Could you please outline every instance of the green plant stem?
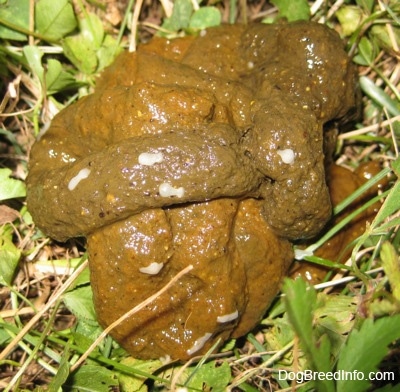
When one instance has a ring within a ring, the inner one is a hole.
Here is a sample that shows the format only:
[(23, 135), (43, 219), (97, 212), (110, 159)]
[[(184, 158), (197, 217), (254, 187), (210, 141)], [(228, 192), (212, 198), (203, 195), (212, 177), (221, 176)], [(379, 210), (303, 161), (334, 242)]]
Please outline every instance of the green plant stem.
[(304, 259), (305, 260), (315, 264), (330, 268), (331, 269), (344, 269), (348, 271), (352, 271), (352, 268), (346, 265), (341, 263), (337, 263), (330, 260), (315, 256), (305, 256)]
[[(330, 230), (315, 243), (309, 246), (305, 251), (313, 252), (320, 247), (337, 233), (343, 228), (351, 222), (351, 220), (377, 202), (385, 197), (390, 193), (390, 189), (381, 194), (376, 196), (354, 211), (348, 215)], [(352, 199), (354, 194), (352, 194), (351, 197)]]
[(32, 36), (43, 41), (44, 41), (55, 44), (58, 42), (54, 40), (39, 33), (34, 32), (17, 25), (16, 25), (9, 21), (2, 18), (0, 18), (0, 25), (4, 25), (6, 27), (10, 29), (29, 36)]
[(356, 51), (357, 45), (359, 41), (365, 32), (376, 22), (378, 18), (383, 17), (386, 13), (386, 11), (378, 11), (365, 18), (350, 38), (349, 43), (350, 48), (349, 53), (350, 56), (353, 56), (355, 51)]
[(379, 182), (383, 179), (391, 172), (391, 168), (387, 167), (382, 169), (378, 174), (371, 178), (344, 200), (337, 205), (333, 210), (333, 215), (337, 215), (350, 205), (352, 203), (365, 192), (369, 189), (374, 185)]
[(237, 10), (237, 0), (230, 0), (229, 3), (229, 23), (231, 24), (235, 23), (236, 14)]
[[(57, 374), (57, 369), (47, 363), (47, 362), (40, 358), (38, 358), (37, 361), (39, 365), (40, 365), (48, 371), (53, 374)], [(31, 354), (33, 350), (27, 344), (22, 341), (21, 340), (18, 344), (21, 349), (22, 349), (29, 354)], [(8, 324), (3, 324), (8, 327), (6, 328), (7, 332), (11, 338), (16, 338), (17, 334), (11, 331), (9, 327), (11, 326)], [(0, 365), (3, 365), (7, 363), (13, 362), (15, 361), (5, 360), (0, 360)], [(17, 364), (13, 366), (20, 366), (19, 362)]]
[[(60, 299), (56, 304), (51, 313), (50, 319), (48, 321), (43, 331), (40, 336), (40, 337), (33, 350), (28, 350), (30, 351), (29, 356), (25, 361), (8, 385), (4, 392), (8, 392), (13, 387), (23, 374), (31, 362), (34, 360), (51, 328), (55, 319), (58, 308), (60, 304)], [(48, 366), (45, 367), (48, 369)]]
[[(39, 312), (22, 328), (17, 335), (15, 340), (8, 344), (5, 348), (0, 354), (0, 360), (5, 359), (13, 349), (15, 346), (40, 318), (43, 314)], [(68, 289), (73, 282), (76, 278), (86, 267), (88, 263), (86, 259), (74, 272), (67, 280), (59, 290), (56, 294), (59, 296)], [(47, 303), (42, 310), (43, 313), (52, 307), (57, 301), (57, 298), (54, 294)]]
[(123, 20), (120, 27), (117, 39), (117, 43), (116, 48), (120, 46), (124, 32), (128, 22), (129, 17), (129, 13), (130, 13), (133, 7), (135, 0), (129, 0), (129, 2), (126, 8), (126, 9)]
[(184, 386), (187, 386), (196, 373), (207, 360), (210, 356), (217, 348), (221, 342), (221, 339), (218, 339), (207, 352), (206, 355), (205, 353), (195, 367), (193, 371), (189, 376), (186, 381), (185, 380)]
[[(114, 360), (109, 359), (97, 353), (93, 353), (89, 355), (89, 359), (90, 359), (103, 365), (112, 367), (116, 370), (131, 376), (139, 376), (151, 379), (165, 383), (168, 383), (169, 381), (160, 377), (155, 376), (137, 369), (132, 368), (122, 364)], [(69, 349), (81, 355), (86, 352), (86, 348), (82, 348), (53, 335), (49, 335), (46, 340), (50, 343), (53, 343), (65, 348), (68, 346)], [(24, 339), (31, 344), (37, 345), (38, 339), (32, 335), (40, 336), (41, 334), (35, 331), (31, 331), (31, 335), (25, 335)], [(15, 326), (9, 325), (7, 323), (6, 328), (9, 332), (10, 336), (15, 337), (18, 330)], [(58, 358), (57, 358), (44, 348), (44, 353), (58, 363), (60, 362), (61, 358), (58, 354)], [(24, 348), (28, 353), (29, 347), (24, 342), (20, 342), (20, 346)], [(51, 368), (53, 369), (52, 373), (56, 373), (57, 369)], [(43, 366), (43, 360), (39, 363)], [(0, 361), (0, 365), (6, 362)], [(68, 336), (64, 337), (68, 339)]]
[[(33, 331), (31, 333), (24, 336), (24, 340), (29, 344), (33, 346), (37, 346), (38, 338), (40, 337), (40, 333)], [(60, 362), (61, 358), (59, 354), (52, 350), (47, 346), (43, 347), (43, 353), (54, 361), (58, 363)], [(10, 336), (14, 338), (18, 333), (20, 330), (20, 328), (18, 328), (13, 325), (7, 323), (3, 323), (3, 328), (8, 331), (7, 332)], [(50, 334), (47, 340), (50, 341), (50, 339), (51, 335)], [(1, 364), (4, 361), (0, 361)]]

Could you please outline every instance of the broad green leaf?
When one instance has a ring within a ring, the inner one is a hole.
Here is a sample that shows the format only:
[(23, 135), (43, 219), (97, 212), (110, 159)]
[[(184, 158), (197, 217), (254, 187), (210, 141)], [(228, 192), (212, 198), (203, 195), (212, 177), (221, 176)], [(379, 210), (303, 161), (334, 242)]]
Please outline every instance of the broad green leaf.
[[(29, 6), (30, 0), (10, 0), (0, 5), (0, 38), (5, 39), (23, 41), (27, 38), (25, 34), (19, 32), (11, 27), (7, 27), (7, 25), (11, 24), (15, 26), (16, 28), (20, 27), (25, 30), (29, 30)], [(5, 24), (1, 23), (2, 20)]]
[(366, 37), (362, 37), (360, 40), (358, 47), (361, 56), (365, 59), (365, 63), (368, 65), (372, 64), (374, 60), (375, 56), (374, 49), (372, 44), (370, 40), (369, 41)]
[(64, 302), (67, 307), (76, 317), (81, 318), (87, 322), (92, 322), (97, 324), (96, 315), (93, 304), (93, 296), (92, 291), (90, 286), (83, 286), (75, 289), (64, 294), (63, 297)]
[(12, 239), (12, 230), (5, 230), (4, 227), (0, 231), (0, 284), (5, 285), (11, 285), (14, 276), (21, 256), (21, 251), (13, 244)]
[(316, 291), (312, 288), (308, 288), (305, 282), (301, 279), (292, 280), (286, 279), (283, 286), (283, 291), (285, 294), (284, 301), (286, 309), (288, 312), (289, 318), (295, 328), (296, 333), (298, 329), (304, 340), (309, 340), (312, 335), (312, 317), (316, 302)]
[[(301, 279), (292, 280), (286, 279), (283, 285), (283, 291), (285, 295), (284, 300), (289, 319), (300, 341), (308, 360), (309, 365), (313, 371), (324, 372), (328, 372), (331, 370), (330, 359), (330, 352), (331, 346), (326, 334), (318, 339), (313, 326), (313, 313), (316, 307), (316, 294), (315, 289), (308, 285)], [(315, 381), (318, 392), (334, 392), (334, 385), (332, 380), (323, 380), (317, 379)]]
[(191, 16), (193, 12), (193, 8), (191, 0), (175, 0), (173, 10), (171, 17), (164, 20), (162, 27), (167, 30), (176, 32), (180, 30), (185, 29), (189, 26), (189, 21)]
[(57, 373), (48, 386), (48, 390), (51, 391), (62, 391), (62, 387), (67, 379), (69, 375), (69, 373), (70, 365), (68, 360), (70, 355), (70, 351), (67, 344), (67, 346), (63, 351), (61, 360), (58, 369)]
[(91, 47), (95, 50), (99, 49), (102, 44), (104, 37), (104, 30), (102, 22), (99, 17), (95, 14), (91, 13), (87, 13), (85, 17), (79, 20), (80, 34), (84, 39), (84, 41), (90, 43)]
[(97, 52), (98, 66), (97, 70), (100, 71), (111, 64), (119, 53), (122, 51), (122, 47), (119, 47), (117, 42), (111, 35), (106, 35), (104, 39), (103, 44)]
[(73, 75), (68, 72), (64, 70), (62, 64), (58, 60), (54, 59), (49, 59), (47, 63), (47, 70), (45, 75), (46, 83), (47, 94), (49, 95), (54, 94), (66, 89), (70, 88), (79, 87), (82, 83), (77, 82)]
[(373, 101), (383, 108), (386, 108), (389, 113), (393, 116), (400, 116), (400, 107), (399, 103), (394, 100), (384, 91), (380, 87), (376, 86), (372, 80), (366, 76), (360, 76), (360, 84), (361, 88), (365, 94), (369, 96)]
[(69, 60), (82, 72), (87, 75), (91, 75), (96, 71), (98, 64), (97, 56), (95, 51), (92, 45), (89, 41), (83, 39), (83, 35), (78, 35), (76, 36), (68, 37), (64, 39), (63, 47), (64, 53)]
[[(86, 267), (79, 275), (74, 281), (67, 292), (69, 292), (74, 290), (78, 287), (86, 286), (91, 283), (90, 282), (90, 271), (88, 267)], [(83, 257), (79, 259), (75, 259), (75, 260), (79, 260), (79, 264), (83, 262), (87, 257), (85, 254)]]
[[(101, 334), (102, 330), (99, 324), (95, 325), (94, 323), (88, 323), (84, 321), (78, 320), (72, 333), (76, 345), (80, 347), (83, 350), (87, 350), (99, 336)], [(94, 350), (95, 353), (99, 353), (99, 350), (104, 346), (104, 339)]]
[(57, 59), (48, 59), (45, 70), (42, 63), (43, 52), (36, 46), (24, 46), (23, 51), (24, 55), (33, 74), (38, 77), (42, 86), (46, 88), (47, 95), (54, 94), (66, 89), (69, 88), (79, 87), (82, 83), (77, 82), (73, 75), (64, 70), (62, 65)]
[(22, 217), (25, 224), (29, 225), (33, 224), (33, 219), (26, 206), (24, 206), (21, 210), (20, 212)]
[(26, 189), (25, 185), (22, 181), (9, 177), (12, 173), (11, 169), (5, 168), (0, 168), (0, 201), (5, 200), (22, 197), (26, 197)]
[(28, 46), (24, 46), (23, 49), (23, 53), (28, 63), (29, 67), (31, 71), (39, 80), (41, 84), (43, 83), (44, 69), (42, 63), (43, 52), (36, 46), (30, 45)]
[(189, 25), (189, 29), (199, 29), (199, 30), (214, 26), (217, 26), (221, 24), (221, 15), (220, 11), (216, 8), (211, 6), (206, 6), (200, 8), (194, 12), (190, 19)]
[(358, 303), (357, 299), (351, 296), (341, 295), (327, 294), (320, 292), (317, 297), (318, 306), (314, 312), (314, 327), (319, 337), (326, 334), (331, 344), (331, 355), (336, 358), (346, 340), (348, 332), (353, 328), (354, 322), (354, 313), (357, 311)]
[(376, 24), (371, 27), (371, 36), (378, 44), (381, 48), (387, 51), (393, 51), (395, 50), (393, 42), (393, 38), (396, 43), (400, 42), (400, 27), (393, 25), (391, 28), (391, 32), (394, 37), (390, 36), (387, 26), (378, 24)]
[(271, 3), (277, 7), (279, 11), (279, 16), (285, 18), (290, 22), (298, 20), (309, 20), (311, 15), (310, 12), (310, 8), (307, 0), (271, 0)]
[(279, 351), (291, 341), (292, 341), (294, 337), (293, 330), (286, 315), (283, 317), (277, 318), (273, 321), (274, 323), (272, 328), (270, 328), (265, 332), (266, 340), (265, 344), (268, 351)]
[(118, 378), (124, 391), (147, 391), (147, 387), (143, 385), (148, 377), (139, 375), (145, 373), (150, 375), (163, 365), (160, 360), (141, 360), (130, 357), (122, 359), (120, 363), (133, 369), (139, 373), (135, 376), (122, 373), (118, 374)]
[(118, 381), (115, 372), (107, 369), (106, 367), (90, 365), (86, 365), (81, 367), (69, 377), (64, 385), (69, 390), (74, 391), (97, 392), (109, 392), (114, 389), (118, 391)]
[(226, 361), (219, 365), (215, 361), (211, 361), (203, 364), (200, 368), (196, 369), (195, 373), (187, 386), (189, 390), (192, 388), (199, 390), (220, 391), (225, 391), (232, 377), (231, 374), (231, 370), (229, 365)]
[(346, 295), (332, 294), (328, 295), (322, 292), (317, 295), (318, 303), (318, 307), (315, 309), (314, 314), (315, 323), (330, 329), (338, 334), (347, 334), (352, 329), (354, 322), (354, 314), (357, 310), (358, 304), (357, 298)]
[(355, 6), (351, 5), (341, 7), (337, 10), (335, 14), (338, 19), (341, 26), (342, 30), (344, 36), (349, 36), (353, 34), (357, 29), (360, 25), (365, 16), (360, 7)]
[(400, 302), (400, 259), (393, 245), (389, 241), (382, 244), (380, 256), (381, 256), (382, 264), (383, 267), (392, 289), (392, 293), (396, 300)]
[(394, 341), (400, 338), (400, 315), (394, 315), (381, 318), (375, 321), (368, 319), (364, 321), (359, 330), (353, 330), (350, 334), (345, 346), (342, 350), (337, 365), (337, 371), (353, 372), (357, 372), (361, 377), (352, 380), (341, 379), (337, 381), (337, 392), (345, 392), (349, 391), (356, 392), (362, 392), (368, 390), (369, 383), (368, 376), (369, 372), (377, 371), (380, 363), (388, 352), (388, 345)]
[(301, 341), (308, 351), (314, 345), (312, 325), (313, 319), (313, 314), (316, 302), (316, 292), (312, 287), (308, 288), (305, 282), (301, 279), (292, 280), (286, 279), (283, 285), (283, 291), (285, 295), (284, 300), (285, 305), (289, 319), (296, 333), (299, 337)]
[(35, 21), (38, 32), (52, 40), (59, 40), (71, 32), (77, 27), (77, 23), (71, 3), (67, 0), (40, 0), (36, 3), (35, 10)]

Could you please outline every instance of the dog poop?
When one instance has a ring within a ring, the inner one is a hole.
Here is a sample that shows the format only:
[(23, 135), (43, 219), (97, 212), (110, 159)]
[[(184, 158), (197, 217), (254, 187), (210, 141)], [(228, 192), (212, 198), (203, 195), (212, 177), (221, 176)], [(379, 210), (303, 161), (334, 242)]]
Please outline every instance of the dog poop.
[(304, 22), (271, 25), (259, 24), (222, 26), (202, 31), (198, 36), (171, 40), (156, 38), (138, 48), (137, 53), (122, 53), (99, 79), (95, 92), (64, 109), (54, 118), (49, 129), (32, 148), (28, 181), (28, 205), (35, 222), (44, 233), (60, 241), (79, 236), (86, 236), (95, 306), (100, 324), (105, 327), (166, 285), (183, 268), (192, 264), (193, 269), (142, 310), (118, 325), (110, 334), (132, 355), (141, 359), (169, 356), (173, 359), (184, 359), (203, 353), (219, 340), (220, 344), (230, 338), (243, 336), (259, 322), (273, 299), (293, 259), (292, 241), (317, 236), (331, 216), (331, 204), (325, 177), (325, 167), (335, 144), (335, 136), (331, 125), (347, 118), (355, 106), (355, 74), (338, 34), (322, 25)]

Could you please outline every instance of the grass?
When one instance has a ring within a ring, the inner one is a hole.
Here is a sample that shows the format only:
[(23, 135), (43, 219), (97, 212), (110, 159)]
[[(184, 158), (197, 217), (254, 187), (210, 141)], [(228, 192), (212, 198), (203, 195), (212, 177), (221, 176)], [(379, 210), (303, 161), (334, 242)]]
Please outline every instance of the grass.
[[(189, 390), (240, 391), (316, 390), (321, 391), (368, 390), (369, 381), (307, 379), (304, 372), (297, 373), (297, 382), (279, 377), (279, 373), (308, 370), (321, 373), (347, 371), (368, 373), (381, 370), (383, 376), (399, 375), (400, 355), (400, 309), (399, 214), (400, 198), (398, 144), (400, 133), (400, 67), (399, 62), (400, 10), (395, 1), (294, 1), (296, 7), (290, 7), (289, 1), (226, 1), (199, 5), (188, 0), (175, 1), (174, 7), (167, 1), (45, 1), (16, 0), (0, 2), (0, 65), (2, 100), (0, 104), (0, 269), (0, 390), (66, 391), (71, 390), (111, 391), (162, 390), (182, 388)], [(59, 244), (44, 236), (34, 225), (24, 203), (29, 150), (40, 131), (61, 108), (93, 90), (96, 75), (107, 66), (121, 49), (134, 50), (138, 42), (148, 39), (157, 32), (173, 37), (203, 26), (231, 21), (276, 21), (280, 16), (291, 20), (306, 18), (328, 24), (342, 35), (358, 68), (363, 105), (362, 119), (339, 136), (335, 159), (338, 164), (353, 169), (369, 161), (380, 160), (383, 169), (335, 209), (338, 214), (352, 201), (378, 184), (382, 185), (377, 196), (368, 196), (359, 207), (378, 206), (378, 212), (351, 243), (343, 268), (338, 269), (337, 261), (317, 257), (313, 252), (327, 243), (331, 236), (343, 230), (346, 223), (339, 223), (304, 251), (302, 263), (324, 265), (330, 272), (324, 280), (313, 287), (300, 280), (287, 280), (266, 316), (257, 328), (240, 341), (229, 341), (220, 353), (211, 351), (184, 364), (134, 360), (101, 331), (94, 316), (84, 246), (78, 241)], [(372, 382), (371, 390), (393, 390), (387, 380)]]

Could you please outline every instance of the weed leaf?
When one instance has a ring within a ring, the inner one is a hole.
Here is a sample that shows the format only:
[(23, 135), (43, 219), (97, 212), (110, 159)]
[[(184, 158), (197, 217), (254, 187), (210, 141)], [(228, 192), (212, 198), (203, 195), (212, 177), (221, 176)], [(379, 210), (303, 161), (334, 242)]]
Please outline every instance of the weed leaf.
[(49, 59), (47, 63), (46, 82), (46, 91), (48, 95), (54, 94), (66, 89), (71, 88), (78, 87), (80, 84), (75, 79), (73, 75), (63, 70), (63, 66), (58, 60), (54, 59)]
[(114, 372), (104, 367), (92, 365), (84, 365), (69, 377), (63, 388), (63, 391), (74, 391), (97, 392), (109, 392), (114, 389), (117, 390), (119, 386), (117, 379)]
[(398, 180), (390, 191), (386, 199), (375, 218), (371, 225), (374, 229), (382, 222), (392, 214), (400, 209), (400, 181)]
[(383, 25), (376, 24), (371, 27), (371, 36), (378, 42), (379, 46), (385, 50), (389, 51), (393, 50), (393, 39), (396, 42), (400, 42), (400, 28), (394, 25), (391, 30), (393, 37), (389, 35), (387, 26)]
[(327, 335), (331, 344), (331, 356), (337, 358), (349, 332), (352, 328), (354, 323), (354, 316), (358, 303), (354, 297), (343, 295), (328, 295), (322, 292), (317, 295), (318, 306), (314, 313), (314, 327), (318, 336)]
[(400, 108), (399, 104), (395, 101), (384, 91), (373, 82), (369, 77), (365, 76), (360, 76), (360, 86), (364, 93), (367, 95), (382, 108), (386, 108), (389, 113), (393, 116), (397, 116), (400, 115)]
[(376, 2), (374, 1), (376, 0), (356, 0), (355, 2), (359, 8), (364, 9), (367, 13), (371, 13)]
[(308, 290), (305, 282), (300, 279), (293, 281), (286, 279), (283, 288), (283, 292), (285, 293), (284, 302), (289, 315), (289, 318), (300, 338), (300, 339), (308, 344), (311, 344), (312, 330), (312, 315), (314, 310), (314, 306), (316, 302), (316, 292), (312, 289)]
[(400, 304), (400, 260), (394, 246), (389, 242), (387, 241), (382, 244), (382, 246), (380, 254), (382, 262), (382, 265), (390, 283), (394, 297)]
[(199, 30), (214, 26), (217, 26), (221, 24), (221, 13), (216, 7), (206, 6), (201, 8), (194, 12), (190, 19), (189, 26), (190, 29), (194, 29)]
[(21, 254), (21, 251), (13, 244), (12, 239), (12, 230), (7, 230), (8, 225), (0, 229), (0, 285), (11, 285), (14, 276), (18, 265)]
[(67, 346), (64, 350), (63, 353), (57, 373), (50, 383), (48, 387), (49, 392), (50, 391), (58, 391), (62, 389), (60, 389), (67, 379), (69, 375), (69, 371), (70, 365), (68, 361), (68, 359), (70, 355), (70, 351), (68, 345)]
[(0, 171), (0, 201), (16, 198), (23, 197), (26, 195), (26, 189), (25, 185), (22, 181), (15, 179), (11, 178), (10, 176), (12, 172), (9, 168), (2, 168)]
[(95, 50), (99, 49), (102, 44), (104, 37), (104, 29), (101, 21), (98, 16), (92, 13), (88, 13), (85, 18), (79, 20), (79, 25), (81, 33), (85, 41), (90, 43), (91, 47)]
[(371, 65), (373, 62), (376, 55), (373, 44), (372, 44), (370, 40), (365, 37), (362, 37), (358, 46), (359, 54), (360, 52), (360, 57), (364, 60), (363, 65)]
[(175, 0), (173, 10), (171, 17), (164, 20), (162, 27), (167, 30), (174, 32), (176, 32), (180, 30), (185, 29), (189, 26), (189, 21), (191, 16), (193, 12), (193, 8), (192, 4), (190, 0)]
[(310, 8), (307, 0), (271, 0), (271, 3), (277, 7), (279, 11), (279, 17), (286, 18), (289, 22), (299, 20), (310, 20)]
[(202, 365), (197, 369), (190, 382), (187, 386), (190, 391), (192, 388), (196, 390), (206, 390), (220, 392), (225, 391), (231, 379), (231, 372), (229, 364), (226, 362), (224, 362), (218, 367), (215, 361), (211, 361)]
[(341, 26), (342, 30), (344, 36), (349, 36), (355, 32), (359, 26), (364, 17), (364, 15), (360, 7), (349, 5), (350, 6), (345, 6), (339, 9), (335, 14), (339, 21)]
[(44, 69), (42, 63), (43, 52), (36, 46), (30, 45), (28, 45), (23, 47), (23, 53), (26, 59), (28, 64), (31, 71), (39, 80), (42, 85), (43, 83)]
[(340, 355), (337, 366), (337, 371), (354, 372), (363, 373), (364, 378), (361, 377), (351, 380), (344, 378), (344, 377), (337, 381), (337, 392), (344, 392), (348, 391), (357, 392), (367, 391), (369, 383), (369, 372), (377, 371), (378, 366), (388, 351), (388, 345), (392, 342), (400, 338), (400, 315), (384, 317), (375, 321), (370, 319), (365, 320), (360, 329), (352, 331)]
[(65, 38), (63, 45), (64, 53), (69, 60), (82, 72), (87, 75), (90, 75), (96, 71), (98, 63), (98, 61), (95, 50), (89, 40), (85, 40), (80, 34), (76, 36), (70, 37)]
[(90, 286), (83, 286), (75, 289), (64, 294), (63, 299), (65, 304), (70, 311), (80, 319), (82, 319), (87, 322), (91, 322), (97, 324), (95, 311), (93, 304), (93, 296), (92, 291)]
[[(323, 335), (318, 341), (313, 326), (313, 314), (316, 308), (317, 298), (315, 289), (308, 285), (301, 279), (292, 280), (286, 279), (283, 286), (283, 291), (285, 295), (284, 300), (289, 319), (298, 337), (306, 355), (309, 365), (313, 371), (322, 372), (327, 372), (331, 370), (330, 359), (330, 351), (331, 345), (326, 335)], [(323, 380), (315, 379), (317, 390), (323, 392), (333, 391), (334, 384), (332, 380)]]
[(124, 391), (147, 391), (143, 385), (148, 377), (141, 374), (146, 374), (150, 375), (163, 365), (160, 360), (141, 360), (130, 357), (126, 358), (122, 359), (120, 363), (131, 368), (138, 373), (137, 375), (127, 374), (123, 372), (117, 373), (119, 381)]
[[(29, 4), (30, 0), (13, 0), (0, 5), (0, 20), (7, 22), (10, 24), (15, 25), (16, 28), (20, 27), (25, 30), (29, 30)], [(14, 40), (22, 41), (26, 40), (26, 35), (15, 30), (0, 23), (0, 38)]]
[(113, 37), (109, 35), (105, 35), (102, 45), (97, 52), (98, 64), (98, 71), (102, 70), (113, 62), (115, 58), (122, 50), (118, 45), (117, 41)]
[(62, 38), (72, 31), (77, 27), (77, 23), (72, 6), (68, 0), (39, 0), (36, 5), (35, 10), (35, 20), (37, 29), (39, 33), (51, 39), (56, 41)]

